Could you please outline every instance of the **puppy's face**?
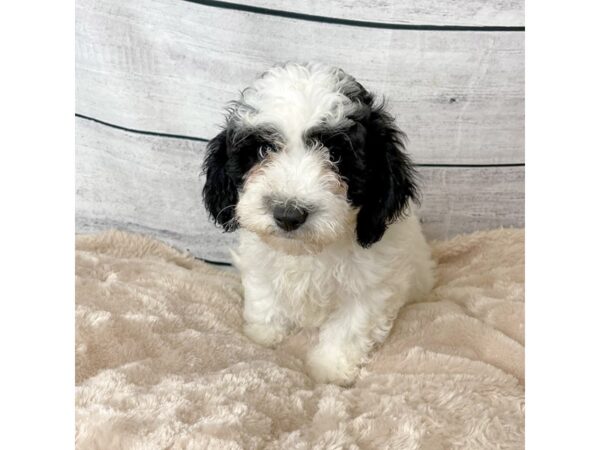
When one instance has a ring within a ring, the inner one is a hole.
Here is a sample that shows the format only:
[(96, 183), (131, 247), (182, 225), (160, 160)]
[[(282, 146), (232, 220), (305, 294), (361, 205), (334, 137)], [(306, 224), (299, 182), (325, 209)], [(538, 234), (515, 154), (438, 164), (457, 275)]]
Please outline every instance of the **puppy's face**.
[(402, 134), (393, 124), (393, 119), (379, 106), (374, 105), (373, 98), (359, 83), (339, 69), (316, 64), (288, 64), (270, 70), (242, 93), (241, 99), (232, 104), (225, 129), (208, 144), (205, 163), (206, 182), (203, 192), (205, 204), (213, 219), (229, 232), (240, 226), (255, 233), (273, 247), (292, 254), (318, 252), (326, 245), (341, 238), (354, 236), (361, 245), (366, 247), (379, 240), (390, 222), (398, 218), (417, 193), (412, 165), (403, 151)]

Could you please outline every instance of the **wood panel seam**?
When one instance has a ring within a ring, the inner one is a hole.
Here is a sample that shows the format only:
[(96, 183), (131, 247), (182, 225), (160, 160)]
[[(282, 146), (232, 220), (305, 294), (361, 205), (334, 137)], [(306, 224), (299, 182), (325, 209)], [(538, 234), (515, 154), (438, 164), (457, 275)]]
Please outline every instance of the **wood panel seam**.
[(369, 28), (425, 31), (460, 31), (483, 32), (525, 32), (525, 26), (480, 26), (458, 25), (438, 25), (416, 24), (405, 24), (367, 21), (330, 17), (289, 11), (277, 10), (268, 8), (214, 0), (182, 0), (186, 2), (198, 4), (205, 6), (247, 12), (257, 14), (273, 16), (299, 20), (333, 24), (345, 26), (349, 26)]
[[(141, 130), (125, 127), (104, 121), (88, 116), (79, 113), (75, 113), (75, 117), (81, 119), (89, 121), (108, 127), (121, 131), (144, 135), (167, 138), (193, 141), (207, 143), (209, 139), (197, 137), (164, 133), (151, 131)], [(524, 167), (526, 163), (509, 163), (487, 164), (449, 164), (415, 163), (415, 167), (450, 168), (487, 168), (516, 167)]]
[(175, 139), (204, 142), (208, 142), (208, 139), (198, 137), (183, 135), (166, 133), (135, 129), (122, 126), (118, 125), (75, 112), (75, 117), (93, 122), (105, 126), (119, 130), (139, 134), (160, 137)]

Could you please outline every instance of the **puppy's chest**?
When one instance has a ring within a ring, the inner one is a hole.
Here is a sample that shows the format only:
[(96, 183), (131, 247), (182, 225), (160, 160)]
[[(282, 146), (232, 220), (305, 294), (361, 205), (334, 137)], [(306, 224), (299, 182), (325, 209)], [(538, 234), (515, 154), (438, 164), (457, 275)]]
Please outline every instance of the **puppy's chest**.
[(294, 258), (287, 261), (280, 261), (273, 271), (272, 286), (278, 303), (290, 320), (300, 326), (318, 326), (328, 314), (336, 308), (344, 294), (345, 288), (339, 277), (339, 268), (334, 265), (327, 265), (309, 258)]

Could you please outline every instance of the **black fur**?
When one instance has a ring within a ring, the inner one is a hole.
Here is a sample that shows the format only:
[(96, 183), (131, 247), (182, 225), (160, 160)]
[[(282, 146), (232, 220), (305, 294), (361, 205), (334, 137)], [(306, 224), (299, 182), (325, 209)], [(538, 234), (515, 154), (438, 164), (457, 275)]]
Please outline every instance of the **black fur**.
[(348, 184), (348, 198), (351, 204), (359, 209), (356, 229), (357, 239), (361, 246), (367, 247), (380, 240), (389, 224), (401, 217), (411, 199), (418, 202), (419, 196), (414, 167), (406, 154), (404, 144), (405, 134), (396, 127), (393, 119), (384, 109), (383, 105), (377, 107), (373, 103), (373, 97), (357, 83), (358, 87), (353, 88), (353, 100), (359, 100), (363, 106), (352, 118), (354, 122), (352, 126), (342, 129), (329, 129), (325, 127), (317, 127), (306, 134), (307, 141), (319, 140), (328, 148), (331, 159), (336, 165), (340, 174)]
[(235, 217), (235, 210), (238, 200), (238, 192), (248, 171), (269, 151), (276, 151), (276, 131), (271, 129), (263, 128), (250, 129), (230, 124), (207, 144), (207, 152), (203, 166), (203, 171), (207, 177), (203, 191), (203, 199), (210, 216), (228, 232), (233, 231), (239, 227)]
[(402, 217), (410, 201), (419, 202), (419, 193), (416, 181), (416, 174), (412, 163), (405, 151), (405, 134), (396, 127), (393, 119), (381, 106), (374, 109), (371, 113), (366, 123), (367, 135), (365, 154), (367, 171), (363, 202), (359, 211), (357, 219), (357, 240), (365, 248), (380, 240), (389, 224)]
[[(389, 224), (402, 217), (410, 200), (418, 202), (419, 196), (414, 168), (405, 151), (405, 134), (395, 126), (393, 117), (386, 112), (383, 105), (376, 105), (373, 96), (359, 83), (352, 79), (343, 89), (344, 95), (361, 106), (349, 118), (347, 126), (336, 129), (319, 126), (307, 131), (304, 138), (308, 142), (320, 141), (329, 150), (330, 156), (340, 174), (348, 184), (348, 201), (359, 210), (357, 218), (356, 237), (361, 246), (368, 247), (381, 239)], [(265, 151), (277, 151), (277, 144), (282, 141), (276, 130), (268, 128), (252, 129), (229, 123), (221, 133), (208, 143), (207, 154), (203, 167), (206, 175), (206, 182), (203, 192), (204, 202), (212, 218), (227, 231), (234, 231), (238, 226), (235, 214), (239, 191), (247, 173), (261, 158), (261, 148)], [(346, 76), (340, 69), (339, 77)]]
[(358, 207), (362, 206), (365, 195), (365, 187), (367, 183), (367, 169), (365, 151), (366, 147), (367, 129), (360, 123), (355, 123), (348, 128), (334, 129), (326, 127), (318, 127), (311, 130), (305, 136), (307, 143), (312, 143), (317, 142), (327, 147), (331, 161), (334, 162), (340, 175), (344, 178), (348, 186), (348, 199), (353, 206)]

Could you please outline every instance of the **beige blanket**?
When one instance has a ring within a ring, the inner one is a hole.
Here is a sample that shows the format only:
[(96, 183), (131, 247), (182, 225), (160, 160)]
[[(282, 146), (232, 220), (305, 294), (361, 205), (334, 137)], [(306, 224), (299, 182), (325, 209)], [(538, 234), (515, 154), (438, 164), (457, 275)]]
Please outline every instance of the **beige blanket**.
[(119, 232), (77, 237), (76, 260), (76, 441), (79, 449), (454, 449), (523, 448), (524, 420), (524, 255), (522, 230), (499, 230), (464, 236), (432, 244), (438, 265), (438, 284), (428, 301), (403, 307), (387, 342), (375, 352), (352, 388), (315, 384), (307, 374), (303, 362), (307, 341), (316, 338), (310, 330), (290, 338), (274, 351), (251, 343), (242, 333), (242, 291), (238, 276), (198, 261), (146, 237)]

